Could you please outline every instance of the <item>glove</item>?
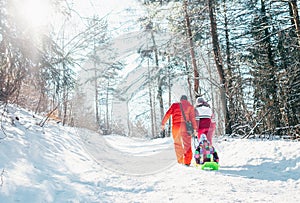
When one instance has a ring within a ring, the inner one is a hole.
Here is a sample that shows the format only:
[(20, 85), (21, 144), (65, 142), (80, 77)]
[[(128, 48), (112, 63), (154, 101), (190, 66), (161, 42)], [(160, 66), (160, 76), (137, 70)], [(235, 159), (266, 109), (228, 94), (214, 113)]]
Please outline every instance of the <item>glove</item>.
[(165, 130), (162, 130), (160, 133), (161, 138), (162, 137), (165, 137)]

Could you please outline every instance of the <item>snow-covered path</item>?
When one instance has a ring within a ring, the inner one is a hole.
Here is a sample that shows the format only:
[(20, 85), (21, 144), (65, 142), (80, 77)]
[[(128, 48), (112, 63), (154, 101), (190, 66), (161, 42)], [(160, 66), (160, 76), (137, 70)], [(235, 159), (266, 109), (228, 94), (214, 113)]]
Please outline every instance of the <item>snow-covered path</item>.
[[(300, 158), (297, 153), (300, 148), (299, 143), (283, 141), (234, 140), (227, 141), (221, 140), (216, 144), (220, 153), (221, 167), (219, 171), (202, 171), (195, 168), (178, 165), (173, 161), (173, 164), (164, 170), (150, 175), (145, 175), (137, 177), (133, 176), (117, 176), (125, 178), (120, 180), (116, 185), (122, 185), (122, 189), (115, 191), (114, 202), (124, 202), (128, 198), (129, 202), (200, 202), (198, 201), (211, 202), (300, 202), (300, 197), (297, 195), (300, 190)], [(123, 144), (130, 142), (135, 142), (129, 139)], [(125, 186), (126, 190), (123, 190)]]
[(170, 139), (158, 140), (150, 140), (146, 141), (141, 139), (128, 138), (119, 136), (99, 136), (99, 134), (94, 133), (87, 137), (82, 135), (82, 140), (83, 140), (86, 151), (89, 152), (92, 157), (94, 157), (95, 161), (105, 168), (109, 170), (120, 174), (135, 175), (135, 176), (148, 175), (162, 171), (168, 168), (174, 164), (175, 156), (172, 144)]
[(182, 203), (189, 202), (288, 202), (300, 202), (300, 198), (298, 194), (300, 190), (300, 143), (280, 140), (276, 141), (227, 139), (221, 138), (215, 140), (215, 145), (219, 153), (221, 166), (219, 171), (202, 171), (192, 167), (187, 167), (176, 164), (171, 138), (151, 140), (132, 139), (115, 135), (102, 137), (91, 131), (66, 127), (50, 123), (43, 128), (36, 125), (38, 118), (33, 118), (31, 114), (19, 109), (10, 113), (16, 115), (20, 118), (13, 126), (6, 116), (2, 118), (2, 127), (0, 145), (0, 202), (7, 203), (20, 202), (24, 203), (57, 202), (61, 203), (66, 202), (118, 203), (159, 202), (165, 203), (174, 202)]

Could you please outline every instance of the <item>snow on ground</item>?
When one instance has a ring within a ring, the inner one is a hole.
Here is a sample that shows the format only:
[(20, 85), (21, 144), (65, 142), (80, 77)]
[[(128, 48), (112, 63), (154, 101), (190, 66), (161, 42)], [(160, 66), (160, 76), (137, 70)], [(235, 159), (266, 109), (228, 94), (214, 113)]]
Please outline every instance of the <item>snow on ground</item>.
[(215, 139), (215, 145), (219, 153), (221, 166), (219, 171), (202, 171), (193, 167), (187, 167), (176, 164), (171, 138), (151, 140), (134, 139), (115, 135), (101, 137), (97, 133), (86, 130), (65, 127), (50, 122), (43, 128), (36, 125), (40, 118), (32, 117), (32, 113), (16, 108), (9, 107), (9, 112), (1, 116), (0, 147), (0, 202), (6, 203), (15, 202), (30, 203), (51, 202), (102, 202), (106, 203), (131, 202), (260, 202), (300, 202), (300, 198), (298, 194), (300, 190), (300, 142), (278, 140), (274, 141), (227, 139), (223, 138)]

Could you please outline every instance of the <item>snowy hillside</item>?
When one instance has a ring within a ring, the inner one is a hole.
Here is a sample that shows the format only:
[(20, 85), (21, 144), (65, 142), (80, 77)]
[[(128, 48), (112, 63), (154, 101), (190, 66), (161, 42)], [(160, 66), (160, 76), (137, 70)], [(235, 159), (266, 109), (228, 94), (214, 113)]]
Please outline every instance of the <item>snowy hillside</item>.
[(4, 113), (2, 117), (0, 136), (0, 202), (6, 203), (15, 202), (27, 203), (54, 202), (108, 202), (181, 202), (299, 202), (300, 180), (300, 142), (283, 141), (239, 140), (220, 138), (215, 140), (215, 145), (219, 153), (221, 166), (219, 171), (202, 171), (192, 167), (186, 167), (176, 164), (171, 138), (151, 140), (134, 139), (113, 135), (103, 137), (91, 131), (66, 127), (50, 122), (42, 128), (37, 125), (39, 117), (33, 117), (31, 113), (17, 108), (10, 108), (8, 113)]

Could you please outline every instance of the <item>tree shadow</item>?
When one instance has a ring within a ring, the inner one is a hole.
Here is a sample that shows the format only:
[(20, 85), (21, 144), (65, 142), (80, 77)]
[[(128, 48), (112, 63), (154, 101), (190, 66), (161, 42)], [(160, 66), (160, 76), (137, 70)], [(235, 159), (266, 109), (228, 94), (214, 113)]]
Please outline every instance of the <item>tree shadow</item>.
[(248, 164), (243, 166), (221, 166), (219, 170), (220, 173), (227, 174), (233, 176), (240, 176), (245, 177), (251, 179), (256, 179), (272, 181), (286, 181), (289, 179), (295, 180), (299, 180), (300, 178), (300, 157), (293, 159), (289, 159), (283, 158), (281, 161), (273, 162), (272, 159), (266, 158), (262, 158), (264, 162), (259, 165), (252, 165)]

